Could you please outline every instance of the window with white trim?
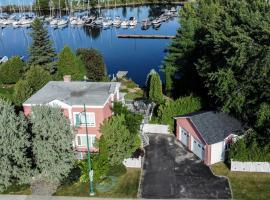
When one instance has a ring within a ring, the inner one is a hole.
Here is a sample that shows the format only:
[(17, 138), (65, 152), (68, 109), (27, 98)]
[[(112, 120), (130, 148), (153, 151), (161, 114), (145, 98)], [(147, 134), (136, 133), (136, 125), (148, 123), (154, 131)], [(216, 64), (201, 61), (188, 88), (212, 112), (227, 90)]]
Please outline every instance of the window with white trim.
[[(87, 147), (87, 136), (85, 135), (76, 135), (76, 146), (79, 147)], [(94, 145), (96, 137), (95, 135), (88, 135), (88, 139), (89, 145), (90, 148), (94, 147)]]
[(95, 113), (93, 112), (82, 112), (80, 113), (74, 113), (74, 125), (77, 126), (86, 126), (86, 123), (88, 127), (94, 127), (96, 126), (95, 121)]

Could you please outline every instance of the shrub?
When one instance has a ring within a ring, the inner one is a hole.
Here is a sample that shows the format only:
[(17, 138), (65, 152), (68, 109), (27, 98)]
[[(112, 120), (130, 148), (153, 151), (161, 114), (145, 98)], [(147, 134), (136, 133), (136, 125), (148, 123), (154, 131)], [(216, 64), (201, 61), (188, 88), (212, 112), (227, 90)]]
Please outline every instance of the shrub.
[(170, 101), (168, 100), (163, 104), (158, 107), (157, 114), (157, 118), (158, 122), (162, 124), (166, 124), (170, 125), (171, 128), (173, 128), (174, 121), (173, 118), (174, 117), (178, 115), (182, 115), (190, 113), (197, 111), (199, 111), (202, 107), (200, 98), (191, 96), (186, 96), (188, 97), (182, 97), (178, 99), (175, 101)]
[(50, 74), (46, 70), (39, 66), (32, 66), (26, 74), (26, 78), (25, 78), (31, 88), (32, 88), (33, 92), (33, 93), (39, 90), (40, 89), (51, 80), (51, 78)]
[[(107, 174), (109, 170), (108, 148), (108, 146), (102, 135), (101, 137), (98, 141), (99, 153), (91, 155), (91, 165), (94, 171), (94, 178), (95, 182), (98, 182), (102, 180)], [(82, 173), (80, 179), (81, 182), (87, 182), (89, 181), (88, 168), (88, 160), (86, 159), (84, 160), (79, 162), (78, 164), (81, 169)]]
[(33, 91), (28, 82), (29, 81), (23, 80), (19, 80), (16, 84), (14, 88), (13, 99), (13, 100), (16, 105), (20, 105), (26, 100), (33, 94)]
[(267, 146), (262, 146), (258, 144), (255, 131), (251, 129), (249, 129), (246, 133), (244, 137), (237, 140), (232, 146), (229, 153), (229, 158), (238, 161), (244, 161), (263, 162), (270, 162), (270, 149), (269, 145)]
[(2, 82), (4, 84), (13, 84), (15, 83), (22, 77), (25, 65), (25, 64), (18, 56), (14, 57), (9, 60), (1, 65), (0, 66), (0, 82)]

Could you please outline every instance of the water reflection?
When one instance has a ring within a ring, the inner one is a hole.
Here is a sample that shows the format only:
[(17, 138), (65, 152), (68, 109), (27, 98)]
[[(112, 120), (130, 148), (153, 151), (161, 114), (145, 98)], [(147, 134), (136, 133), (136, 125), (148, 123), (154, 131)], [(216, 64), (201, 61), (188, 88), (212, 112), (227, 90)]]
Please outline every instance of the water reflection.
[[(119, 70), (125, 70), (129, 71), (129, 76), (141, 85), (143, 85), (148, 72), (154, 67), (158, 72), (165, 54), (164, 50), (170, 44), (170, 40), (133, 39), (119, 39), (116, 35), (123, 34), (150, 34), (171, 35), (175, 35), (177, 29), (179, 26), (177, 18), (164, 22), (157, 30), (151, 26), (146, 30), (141, 29), (141, 22), (134, 29), (129, 28), (125, 29), (121, 28), (111, 27), (105, 30), (101, 28), (85, 26), (67, 26), (55, 29), (47, 25), (50, 36), (56, 50), (58, 53), (65, 45), (69, 45), (74, 51), (78, 48), (97, 48), (104, 56), (108, 71), (109, 74), (114, 74)], [(0, 30), (0, 57), (7, 56), (9, 57), (15, 55), (23, 56), (27, 59), (29, 45), (31, 44), (31, 39), (29, 36), (30, 28), (19, 28), (7, 27)], [(159, 16), (164, 7), (157, 5), (150, 5), (152, 6), (128, 7), (122, 7), (111, 9), (101, 9), (100, 15), (104, 16), (108, 16), (112, 18), (119, 16), (123, 19), (128, 19), (133, 16), (137, 18), (139, 22), (146, 18)], [(91, 13), (99, 13), (100, 10), (92, 9)]]

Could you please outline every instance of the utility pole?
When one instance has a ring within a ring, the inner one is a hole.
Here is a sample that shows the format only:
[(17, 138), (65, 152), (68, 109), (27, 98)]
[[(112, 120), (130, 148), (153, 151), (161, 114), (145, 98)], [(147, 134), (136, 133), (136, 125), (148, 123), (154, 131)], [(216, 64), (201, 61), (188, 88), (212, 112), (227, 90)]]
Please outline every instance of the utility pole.
[(89, 143), (88, 132), (88, 126), (86, 112), (86, 106), (84, 103), (84, 110), (85, 124), (87, 139), (87, 149), (88, 165), (89, 181), (89, 192), (90, 196), (94, 196), (95, 195), (94, 191), (93, 182), (94, 184), (93, 175), (94, 172), (91, 166), (90, 149)]

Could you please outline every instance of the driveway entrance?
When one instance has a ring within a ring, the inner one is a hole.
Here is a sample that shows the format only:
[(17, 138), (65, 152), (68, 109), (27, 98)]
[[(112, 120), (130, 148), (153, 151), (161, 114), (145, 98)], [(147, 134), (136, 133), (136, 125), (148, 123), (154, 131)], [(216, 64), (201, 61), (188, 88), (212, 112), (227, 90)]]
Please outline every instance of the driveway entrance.
[(141, 198), (180, 198), (203, 199), (231, 199), (231, 192), (228, 181), (226, 178), (214, 176), (209, 168), (205, 165), (182, 145), (175, 137), (171, 135), (149, 134), (150, 145), (146, 147), (145, 159), (143, 167), (143, 172), (141, 182)]

